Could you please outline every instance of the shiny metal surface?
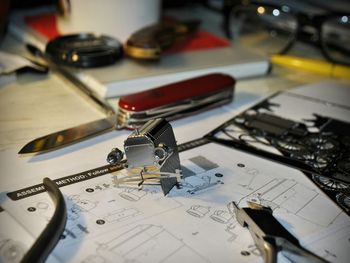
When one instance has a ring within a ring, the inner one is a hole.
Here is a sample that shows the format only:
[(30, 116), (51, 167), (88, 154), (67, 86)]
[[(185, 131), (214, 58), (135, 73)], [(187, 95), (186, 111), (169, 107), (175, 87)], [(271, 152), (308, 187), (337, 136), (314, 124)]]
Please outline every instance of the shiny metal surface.
[(115, 129), (116, 119), (116, 115), (109, 116), (110, 117), (87, 123), (71, 128), (53, 133), (36, 139), (30, 142), (23, 147), (19, 152), (19, 154), (32, 153), (42, 152), (54, 149), (74, 143), (78, 142), (101, 133)]
[(165, 119), (158, 118), (149, 121), (138, 129), (134, 130), (132, 134), (124, 141), (124, 148), (127, 161), (127, 167), (131, 177), (123, 182), (131, 183), (130, 179), (135, 181), (135, 176), (139, 178), (138, 185), (147, 184), (150, 182), (153, 184), (159, 183), (165, 196), (167, 195), (172, 188), (177, 184), (182, 176), (181, 170), (181, 166), (175, 136), (171, 126)]
[(229, 87), (219, 93), (211, 94), (211, 96), (206, 95), (202, 97), (189, 99), (188, 100), (152, 109), (145, 111), (136, 112), (130, 111), (120, 108), (117, 116), (118, 124), (121, 127), (134, 128), (139, 127), (148, 121), (155, 118), (166, 118), (170, 120), (186, 116), (218, 106), (228, 103), (232, 101), (233, 95), (233, 89)]

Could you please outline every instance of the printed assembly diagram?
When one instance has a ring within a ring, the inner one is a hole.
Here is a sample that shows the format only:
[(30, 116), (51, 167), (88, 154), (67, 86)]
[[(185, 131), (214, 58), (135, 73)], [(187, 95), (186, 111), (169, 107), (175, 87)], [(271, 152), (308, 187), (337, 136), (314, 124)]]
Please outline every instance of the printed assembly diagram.
[[(115, 177), (125, 172), (123, 170), (68, 185), (61, 188), (67, 202), (68, 220), (65, 231), (53, 253), (59, 262), (105, 263), (110, 262), (230, 262), (260, 262), (260, 257), (248, 230), (241, 227), (226, 205), (233, 201), (243, 206), (249, 201), (268, 206), (274, 211), (274, 215), (310, 250), (324, 257), (326, 251), (333, 254), (334, 262), (342, 262), (343, 252), (334, 248), (335, 244), (317, 243), (317, 235), (321, 232), (324, 238), (328, 230), (334, 228), (349, 229), (350, 223), (347, 216), (308, 179), (299, 171), (216, 144), (211, 143), (180, 153), (183, 176), (182, 182), (165, 197), (159, 188), (151, 185), (144, 185), (142, 189), (135, 187), (118, 186), (114, 183)], [(53, 204), (45, 194), (41, 193), (18, 200), (6, 200), (2, 206), (8, 213), (19, 219), (23, 226), (36, 226), (26, 229), (35, 238), (43, 228), (53, 212)], [(341, 239), (346, 239), (342, 231)], [(346, 245), (350, 250), (350, 241)]]

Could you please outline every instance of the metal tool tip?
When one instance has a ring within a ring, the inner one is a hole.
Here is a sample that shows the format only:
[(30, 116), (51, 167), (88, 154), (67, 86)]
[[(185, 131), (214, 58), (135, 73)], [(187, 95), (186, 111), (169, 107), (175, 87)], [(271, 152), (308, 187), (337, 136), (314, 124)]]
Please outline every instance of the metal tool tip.
[(33, 146), (32, 148), (31, 143), (27, 143), (26, 145), (22, 147), (18, 153), (19, 154), (23, 154), (34, 153), (33, 149), (32, 151)]
[(247, 204), (249, 208), (257, 210), (265, 210), (272, 213), (272, 209), (270, 207), (266, 206), (264, 206), (255, 202), (249, 201), (247, 201)]

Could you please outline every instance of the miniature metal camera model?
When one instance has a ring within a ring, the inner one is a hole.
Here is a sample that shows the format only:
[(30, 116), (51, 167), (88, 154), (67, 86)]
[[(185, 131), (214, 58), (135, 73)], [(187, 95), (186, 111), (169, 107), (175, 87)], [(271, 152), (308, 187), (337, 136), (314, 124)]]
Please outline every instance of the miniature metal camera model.
[[(160, 184), (164, 194), (167, 195), (172, 188), (180, 182), (181, 178), (181, 166), (176, 141), (171, 125), (165, 120), (165, 119), (159, 118), (147, 122), (147, 123), (140, 128), (133, 131), (124, 142), (124, 150), (126, 157), (126, 167), (129, 175), (116, 181), (119, 184), (123, 183), (126, 184), (135, 183), (136, 181), (139, 187), (144, 184)], [(124, 155), (122, 151), (116, 148), (108, 154), (107, 161), (111, 164), (115, 164), (119, 162), (123, 159)]]

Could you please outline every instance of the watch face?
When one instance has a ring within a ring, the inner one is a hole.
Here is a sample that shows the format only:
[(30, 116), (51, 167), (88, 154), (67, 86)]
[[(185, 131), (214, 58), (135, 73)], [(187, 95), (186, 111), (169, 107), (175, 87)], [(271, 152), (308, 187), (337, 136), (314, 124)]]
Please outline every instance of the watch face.
[(122, 44), (117, 40), (107, 36), (97, 36), (93, 34), (85, 33), (87, 34), (78, 34), (62, 36), (52, 40), (47, 44), (46, 53), (52, 61), (58, 64), (82, 68), (88, 68), (104, 66), (112, 64), (119, 60), (122, 55)]

